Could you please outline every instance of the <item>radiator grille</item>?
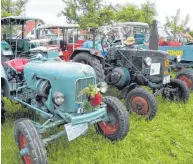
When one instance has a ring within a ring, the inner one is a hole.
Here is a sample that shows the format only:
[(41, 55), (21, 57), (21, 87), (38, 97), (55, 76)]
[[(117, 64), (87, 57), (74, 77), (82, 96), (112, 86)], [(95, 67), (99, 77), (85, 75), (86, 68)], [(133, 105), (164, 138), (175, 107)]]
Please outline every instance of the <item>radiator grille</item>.
[[(132, 63), (135, 67), (132, 68), (136, 71), (143, 71), (142, 70), (142, 63), (143, 65), (142, 57), (138, 57), (134, 56), (132, 58)], [(136, 70), (136, 69), (137, 69), (138, 70)]]
[(86, 87), (87, 87), (90, 85), (88, 84), (95, 85), (95, 81), (96, 81), (94, 77), (89, 77), (91, 78), (80, 79), (76, 81), (76, 95), (75, 93), (76, 97), (76, 102), (82, 102), (87, 98), (86, 95), (79, 96), (80, 91)]

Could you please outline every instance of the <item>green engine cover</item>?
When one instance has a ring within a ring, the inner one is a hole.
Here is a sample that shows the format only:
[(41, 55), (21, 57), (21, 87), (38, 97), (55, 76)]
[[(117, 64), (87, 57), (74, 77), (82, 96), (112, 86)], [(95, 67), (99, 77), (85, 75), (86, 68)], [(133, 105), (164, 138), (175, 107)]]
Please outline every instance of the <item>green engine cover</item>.
[[(66, 113), (67, 112), (76, 112), (77, 110), (78, 105), (80, 102), (81, 104), (84, 99), (84, 97), (78, 97), (79, 91), (91, 84), (95, 84), (96, 75), (94, 69), (88, 65), (83, 64), (79, 63), (69, 62), (50, 60), (46, 61), (32, 61), (27, 64), (24, 69), (24, 77), (28, 87), (35, 91), (37, 90), (37, 86), (38, 80), (43, 79), (48, 81), (51, 85), (51, 94), (52, 96), (54, 92), (59, 92), (63, 93), (65, 97), (65, 101), (63, 105), (60, 106), (60, 110), (61, 110)], [(48, 103), (51, 104), (50, 107), (53, 106), (52, 101)]]

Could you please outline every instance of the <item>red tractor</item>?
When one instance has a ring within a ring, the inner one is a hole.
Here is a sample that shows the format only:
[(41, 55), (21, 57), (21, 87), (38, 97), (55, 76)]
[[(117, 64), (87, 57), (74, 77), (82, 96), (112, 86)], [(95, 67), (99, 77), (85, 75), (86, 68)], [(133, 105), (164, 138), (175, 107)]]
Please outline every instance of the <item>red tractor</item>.
[[(69, 61), (71, 56), (76, 48), (81, 48), (83, 43), (86, 41), (84, 37), (84, 36), (79, 35), (79, 29), (78, 31), (79, 26), (78, 24), (74, 24), (56, 25), (48, 25), (47, 24), (37, 27), (37, 37), (38, 39), (45, 38), (50, 38), (50, 40), (48, 43), (49, 47), (58, 47), (60, 52), (62, 52), (63, 56), (61, 56), (62, 59), (66, 61)], [(54, 31), (55, 35), (49, 35), (49, 33), (53, 33)]]

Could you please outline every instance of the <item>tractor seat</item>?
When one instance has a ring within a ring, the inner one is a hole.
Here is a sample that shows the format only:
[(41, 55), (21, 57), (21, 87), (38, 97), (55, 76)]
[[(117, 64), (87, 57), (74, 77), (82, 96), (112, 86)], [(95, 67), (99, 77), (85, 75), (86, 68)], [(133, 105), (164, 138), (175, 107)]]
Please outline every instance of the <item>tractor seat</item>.
[(22, 58), (24, 59), (21, 58), (19, 59), (13, 59), (7, 62), (8, 65), (18, 72), (23, 72), (24, 66), (30, 61), (28, 59)]

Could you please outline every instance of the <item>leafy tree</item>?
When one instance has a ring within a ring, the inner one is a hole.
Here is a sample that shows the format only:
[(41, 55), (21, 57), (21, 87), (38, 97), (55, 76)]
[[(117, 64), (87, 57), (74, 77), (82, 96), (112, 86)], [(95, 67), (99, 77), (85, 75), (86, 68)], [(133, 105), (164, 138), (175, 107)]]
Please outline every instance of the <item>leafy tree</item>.
[(141, 12), (142, 15), (141, 16), (141, 21), (150, 24), (148, 25), (152, 24), (152, 22), (157, 13), (156, 8), (156, 7), (155, 3), (151, 2), (148, 0), (143, 4), (142, 3), (140, 8)]
[(120, 22), (131, 22), (140, 21), (141, 19), (141, 12), (139, 8), (137, 8), (139, 7), (133, 4), (126, 4), (128, 5), (123, 5), (120, 10), (116, 13), (116, 20)]
[[(1, 17), (13, 16), (17, 16), (21, 15), (24, 11), (25, 10), (25, 6), (28, 0), (1, 0)], [(11, 26), (7, 27), (6, 24), (4, 27), (2, 24), (1, 29), (1, 33), (3, 34), (7, 34), (8, 37), (13, 36), (17, 36), (20, 29), (18, 28), (20, 27), (15, 26)]]
[(189, 22), (190, 18), (189, 14), (187, 14), (184, 20), (181, 20), (180, 17), (180, 9), (178, 9), (175, 16), (168, 17), (167, 15), (166, 19), (165, 30), (168, 35), (171, 36), (171, 35), (168, 31), (168, 28), (171, 29), (172, 33), (172, 36), (173, 38), (177, 38), (177, 34), (182, 32), (186, 31), (188, 22)]
[(78, 23), (81, 27), (81, 28), (85, 29), (88, 27), (96, 27), (106, 24), (104, 23), (109, 23), (112, 18), (113, 20), (114, 15), (114, 11), (107, 6), (102, 5), (102, 0), (61, 0), (65, 3), (65, 7), (64, 10), (59, 13), (59, 15), (63, 15), (67, 17), (68, 22), (73, 23)]
[(150, 2), (149, 0), (145, 3), (140, 6), (135, 5), (130, 3), (123, 5), (113, 5), (110, 3), (106, 4), (102, 3), (104, 1), (102, 0), (61, 0), (64, 2), (65, 6), (64, 10), (59, 13), (59, 15), (65, 15), (69, 23), (78, 23), (81, 27), (82, 28), (93, 27), (97, 27), (102, 25), (109, 24), (113, 21), (122, 22), (131, 21), (129, 22), (139, 21), (146, 22), (150, 24), (152, 22), (153, 18), (156, 14), (156, 8), (155, 3)]
[(111, 6), (107, 6), (103, 7), (103, 8), (100, 12), (100, 25), (109, 24), (115, 19), (115, 12), (116, 11), (112, 10)]
[(25, 8), (25, 6), (28, 0), (15, 0), (17, 1), (11, 0), (1, 0), (1, 17), (5, 17), (13, 15), (16, 16), (20, 15), (24, 10)]

